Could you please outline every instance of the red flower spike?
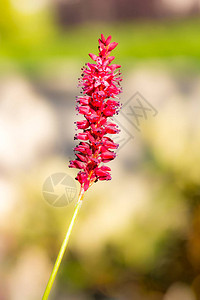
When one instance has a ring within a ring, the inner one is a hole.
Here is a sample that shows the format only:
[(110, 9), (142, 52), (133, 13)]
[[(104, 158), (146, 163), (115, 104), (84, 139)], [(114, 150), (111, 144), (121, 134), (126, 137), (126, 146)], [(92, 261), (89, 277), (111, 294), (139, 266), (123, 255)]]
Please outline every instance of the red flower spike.
[(76, 122), (77, 129), (83, 130), (83, 131), (75, 135), (75, 139), (83, 140), (74, 149), (77, 159), (70, 161), (69, 167), (81, 169), (76, 178), (80, 182), (82, 191), (86, 191), (93, 183), (99, 180), (110, 180), (112, 175), (108, 172), (112, 170), (107, 166), (101, 164), (106, 163), (112, 160), (116, 157), (116, 153), (110, 150), (117, 149), (119, 145), (113, 142), (113, 140), (106, 134), (115, 134), (119, 133), (118, 126), (110, 118), (119, 111), (121, 105), (117, 99), (117, 95), (121, 93), (120, 80), (121, 82), (120, 72), (115, 70), (121, 67), (119, 64), (109, 64), (114, 60), (115, 56), (110, 56), (110, 52), (119, 44), (115, 42), (111, 42), (111, 35), (106, 39), (102, 33), (99, 41), (99, 56), (91, 53), (88, 54), (95, 63), (88, 63), (82, 68), (83, 72), (81, 77), (79, 80), (79, 85), (82, 89), (83, 95), (77, 98), (77, 111), (86, 118), (84, 120)]

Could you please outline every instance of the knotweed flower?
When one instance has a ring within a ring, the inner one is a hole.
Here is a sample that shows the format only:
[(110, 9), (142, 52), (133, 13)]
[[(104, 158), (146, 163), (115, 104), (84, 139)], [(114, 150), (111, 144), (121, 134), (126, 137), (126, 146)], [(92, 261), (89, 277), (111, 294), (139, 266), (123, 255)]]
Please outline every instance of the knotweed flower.
[(99, 180), (111, 180), (110, 167), (103, 165), (116, 157), (114, 150), (118, 148), (119, 145), (114, 142), (107, 134), (115, 134), (119, 133), (118, 127), (110, 118), (115, 114), (117, 114), (121, 106), (117, 96), (121, 91), (120, 82), (121, 80), (119, 68), (122, 66), (115, 64), (111, 64), (115, 57), (110, 55), (111, 51), (119, 44), (115, 42), (111, 42), (111, 35), (106, 40), (103, 34), (99, 40), (99, 52), (98, 56), (92, 53), (88, 54), (95, 63), (87, 63), (85, 67), (82, 68), (82, 74), (79, 80), (79, 85), (82, 89), (82, 96), (76, 98), (78, 104), (76, 108), (79, 114), (83, 115), (85, 119), (76, 122), (76, 128), (82, 132), (75, 134), (75, 139), (80, 141), (79, 145), (74, 148), (76, 159), (70, 161), (69, 167), (74, 168), (81, 169), (76, 178), (80, 182), (82, 191), (85, 191), (95, 182)]
[(76, 122), (77, 130), (82, 130), (74, 136), (80, 142), (74, 149), (76, 156), (75, 160), (70, 161), (70, 167), (80, 169), (76, 179), (80, 182), (81, 186), (80, 192), (73, 216), (67, 231), (56, 261), (48, 282), (42, 299), (47, 300), (57, 273), (71, 234), (72, 229), (76, 219), (79, 210), (81, 206), (84, 193), (93, 183), (99, 180), (111, 180), (110, 170), (112, 170), (104, 164), (114, 159), (117, 154), (113, 151), (119, 147), (107, 134), (116, 134), (120, 131), (117, 126), (111, 119), (113, 115), (118, 113), (121, 105), (116, 96), (121, 92), (120, 81), (122, 80), (120, 76), (119, 65), (111, 63), (115, 57), (110, 55), (111, 51), (117, 46), (117, 42), (111, 42), (111, 35), (106, 40), (102, 33), (99, 42), (99, 56), (89, 53), (89, 55), (95, 63), (88, 63), (82, 69), (82, 75), (79, 84), (81, 86), (83, 95), (77, 98), (77, 110), (79, 114), (84, 116), (84, 119)]

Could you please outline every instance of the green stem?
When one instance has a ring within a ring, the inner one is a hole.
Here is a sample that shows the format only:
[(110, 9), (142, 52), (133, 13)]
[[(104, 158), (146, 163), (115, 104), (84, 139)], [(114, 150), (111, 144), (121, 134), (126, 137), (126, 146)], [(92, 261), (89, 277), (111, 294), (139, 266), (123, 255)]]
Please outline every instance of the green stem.
[(84, 194), (84, 190), (82, 188), (79, 195), (79, 196), (74, 212), (73, 216), (67, 231), (63, 242), (58, 255), (55, 263), (51, 274), (45, 290), (42, 300), (47, 300), (52, 287), (55, 280), (56, 275), (58, 271), (60, 265), (64, 254), (70, 237), (72, 230), (73, 227), (78, 213), (82, 203), (82, 199)]

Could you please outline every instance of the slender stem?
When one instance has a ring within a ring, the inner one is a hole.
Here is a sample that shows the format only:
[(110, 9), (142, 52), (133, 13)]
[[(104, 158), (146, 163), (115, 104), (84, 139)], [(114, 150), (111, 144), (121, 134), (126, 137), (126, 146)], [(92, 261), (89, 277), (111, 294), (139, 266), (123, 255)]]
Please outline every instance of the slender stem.
[(84, 191), (85, 190), (81, 189), (79, 195), (79, 197), (77, 203), (75, 207), (74, 213), (67, 231), (63, 242), (58, 255), (55, 263), (51, 274), (45, 290), (42, 300), (47, 300), (52, 287), (55, 280), (56, 275), (58, 271), (60, 265), (64, 254), (70, 237), (72, 230), (74, 224), (79, 210), (81, 206), (84, 193)]

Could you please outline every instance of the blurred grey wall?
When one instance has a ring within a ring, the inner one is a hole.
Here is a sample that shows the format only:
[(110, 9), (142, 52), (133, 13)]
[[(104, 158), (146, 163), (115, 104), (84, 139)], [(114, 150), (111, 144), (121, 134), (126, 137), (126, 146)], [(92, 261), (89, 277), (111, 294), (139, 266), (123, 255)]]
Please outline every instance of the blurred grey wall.
[(57, 19), (59, 24), (63, 27), (69, 25), (81, 23), (87, 21), (118, 21), (138, 19), (140, 18), (144, 19), (176, 17), (183, 17), (199, 15), (200, 11), (200, 1), (198, 0), (127, 0), (100, 0), (102, 1), (94, 0), (62, 0), (56, 1), (54, 0), (55, 10)]

